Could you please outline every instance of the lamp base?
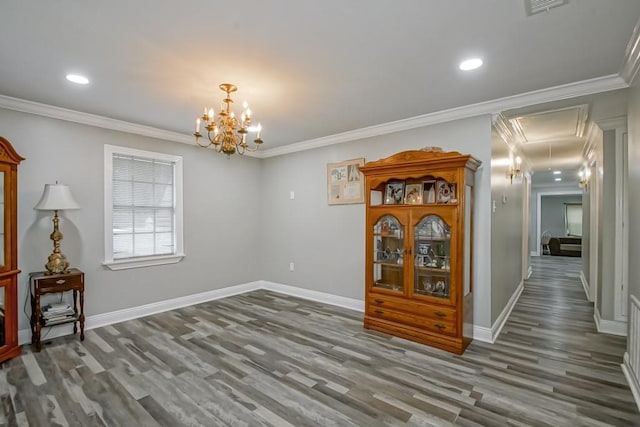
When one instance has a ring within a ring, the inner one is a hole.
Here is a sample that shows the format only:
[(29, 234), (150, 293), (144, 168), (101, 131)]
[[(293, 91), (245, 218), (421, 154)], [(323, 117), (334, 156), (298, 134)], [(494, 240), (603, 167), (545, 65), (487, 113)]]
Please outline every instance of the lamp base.
[(66, 258), (64, 254), (60, 253), (53, 253), (48, 257), (48, 261), (45, 267), (47, 271), (46, 274), (50, 275), (55, 274), (60, 274), (68, 272), (69, 263)]
[(63, 238), (62, 234), (59, 230), (59, 218), (56, 209), (54, 212), (54, 217), (52, 221), (54, 225), (54, 229), (49, 238), (53, 241), (54, 248), (53, 252), (49, 255), (47, 264), (45, 266), (48, 275), (66, 273), (68, 272), (69, 263), (60, 249), (60, 242)]

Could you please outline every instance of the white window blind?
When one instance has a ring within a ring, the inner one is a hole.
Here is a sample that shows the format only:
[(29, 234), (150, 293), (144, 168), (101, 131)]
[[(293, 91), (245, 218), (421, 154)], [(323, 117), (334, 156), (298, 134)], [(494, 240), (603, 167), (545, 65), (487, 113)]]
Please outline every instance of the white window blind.
[(113, 184), (112, 189), (113, 211), (112, 219), (113, 227), (113, 253), (114, 259), (128, 258), (142, 256), (174, 254), (175, 250), (174, 189), (173, 179), (175, 163), (159, 161), (153, 159), (113, 154)]
[(570, 236), (582, 237), (582, 204), (565, 204), (565, 214), (567, 234)]
[[(124, 265), (128, 262), (133, 262), (132, 267), (160, 264), (165, 262), (136, 263), (142, 259), (147, 260), (152, 259), (156, 260), (172, 256), (182, 256), (181, 181), (181, 157), (129, 149), (123, 147), (105, 146), (105, 205), (106, 211), (105, 239), (109, 241), (106, 245), (105, 265), (116, 264)], [(180, 259), (167, 261), (178, 262)]]

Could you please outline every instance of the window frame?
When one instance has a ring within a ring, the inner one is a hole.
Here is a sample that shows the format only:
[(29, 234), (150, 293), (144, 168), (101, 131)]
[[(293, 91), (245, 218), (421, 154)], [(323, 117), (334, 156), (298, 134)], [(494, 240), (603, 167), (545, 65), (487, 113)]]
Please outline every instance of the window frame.
[[(105, 251), (103, 265), (112, 270), (119, 270), (177, 263), (184, 259), (183, 234), (183, 158), (180, 156), (105, 144), (104, 149), (104, 243)], [(175, 246), (174, 254), (162, 255), (140, 256), (123, 259), (114, 259), (113, 252), (113, 158), (114, 154), (147, 158), (161, 161), (174, 162), (174, 180)]]

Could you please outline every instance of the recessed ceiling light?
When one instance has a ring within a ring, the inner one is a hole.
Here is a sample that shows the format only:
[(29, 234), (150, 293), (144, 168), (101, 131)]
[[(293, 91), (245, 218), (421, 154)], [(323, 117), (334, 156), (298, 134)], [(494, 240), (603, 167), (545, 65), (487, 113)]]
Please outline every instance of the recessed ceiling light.
[(552, 174), (556, 175), (560, 175), (561, 173), (561, 171), (557, 170), (552, 172), (554, 173)]
[(81, 75), (75, 74), (66, 74), (66, 79), (74, 83), (85, 85), (89, 83), (89, 79), (86, 77)]
[(562, 181), (562, 178), (555, 178), (556, 183), (557, 182)]
[(483, 62), (481, 58), (471, 58), (461, 62), (459, 66), (460, 70), (467, 71), (473, 70), (478, 68), (482, 66)]

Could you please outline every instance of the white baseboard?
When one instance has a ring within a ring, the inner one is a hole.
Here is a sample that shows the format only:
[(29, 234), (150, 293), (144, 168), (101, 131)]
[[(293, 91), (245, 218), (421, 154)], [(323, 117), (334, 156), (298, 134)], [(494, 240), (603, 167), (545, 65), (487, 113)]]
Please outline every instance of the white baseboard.
[(300, 288), (293, 286), (266, 281), (261, 281), (261, 288), (267, 290), (285, 294), (313, 301), (320, 302), (353, 310), (355, 311), (364, 312), (364, 301), (335, 295), (327, 293)]
[(597, 329), (599, 333), (603, 333), (620, 336), (627, 336), (627, 323), (618, 321), (602, 319), (599, 311), (596, 306), (594, 309), (594, 320), (596, 324)]
[(636, 404), (638, 409), (640, 410), (640, 384), (630, 365), (628, 352), (625, 352), (623, 364), (621, 366), (626, 379), (631, 390)]
[(484, 342), (493, 344), (492, 334), (492, 330), (491, 328), (474, 325), (473, 330), (473, 339), (476, 340)]
[(526, 279), (528, 280), (531, 276), (533, 272), (532, 267), (530, 264), (528, 267), (527, 275)]
[(583, 271), (580, 271), (580, 280), (582, 284), (586, 297), (588, 301), (593, 301), (590, 296), (590, 288)]
[(536, 257), (540, 256), (539, 252), (537, 251), (531, 251), (530, 254), (530, 256), (534, 256)]
[(491, 330), (492, 344), (496, 341), (500, 333), (517, 302), (524, 289), (524, 283), (525, 282), (521, 281), (514, 292), (504, 308), (496, 320), (493, 324)]
[(474, 325), (473, 332), (473, 338), (476, 340), (493, 344), (497, 339), (517, 302), (524, 289), (524, 282), (521, 281), (505, 306), (503, 310), (493, 324), (491, 328), (478, 326)]
[[(360, 312), (364, 312), (364, 301), (360, 300), (268, 281), (258, 281), (186, 296), (126, 309), (90, 316), (86, 320), (85, 329), (88, 330), (167, 311), (183, 307), (262, 289), (349, 309)], [(494, 342), (498, 335), (523, 289), (522, 281), (518, 288), (492, 328), (488, 328), (474, 325), (473, 330), (473, 336), (476, 340), (490, 343)], [(71, 324), (65, 324), (49, 329), (43, 329), (43, 339), (50, 339), (73, 334), (73, 328)], [(31, 330), (19, 330), (19, 344), (26, 344), (31, 342)]]
[[(85, 330), (88, 330), (171, 310), (227, 297), (252, 291), (262, 288), (262, 281), (252, 282), (185, 296), (167, 300), (101, 314), (87, 316), (85, 324)], [(50, 328), (44, 328), (41, 333), (43, 338), (50, 339), (72, 334), (73, 330), (72, 324), (65, 324)], [(18, 337), (20, 345), (31, 342), (31, 331), (27, 329), (19, 331)]]

